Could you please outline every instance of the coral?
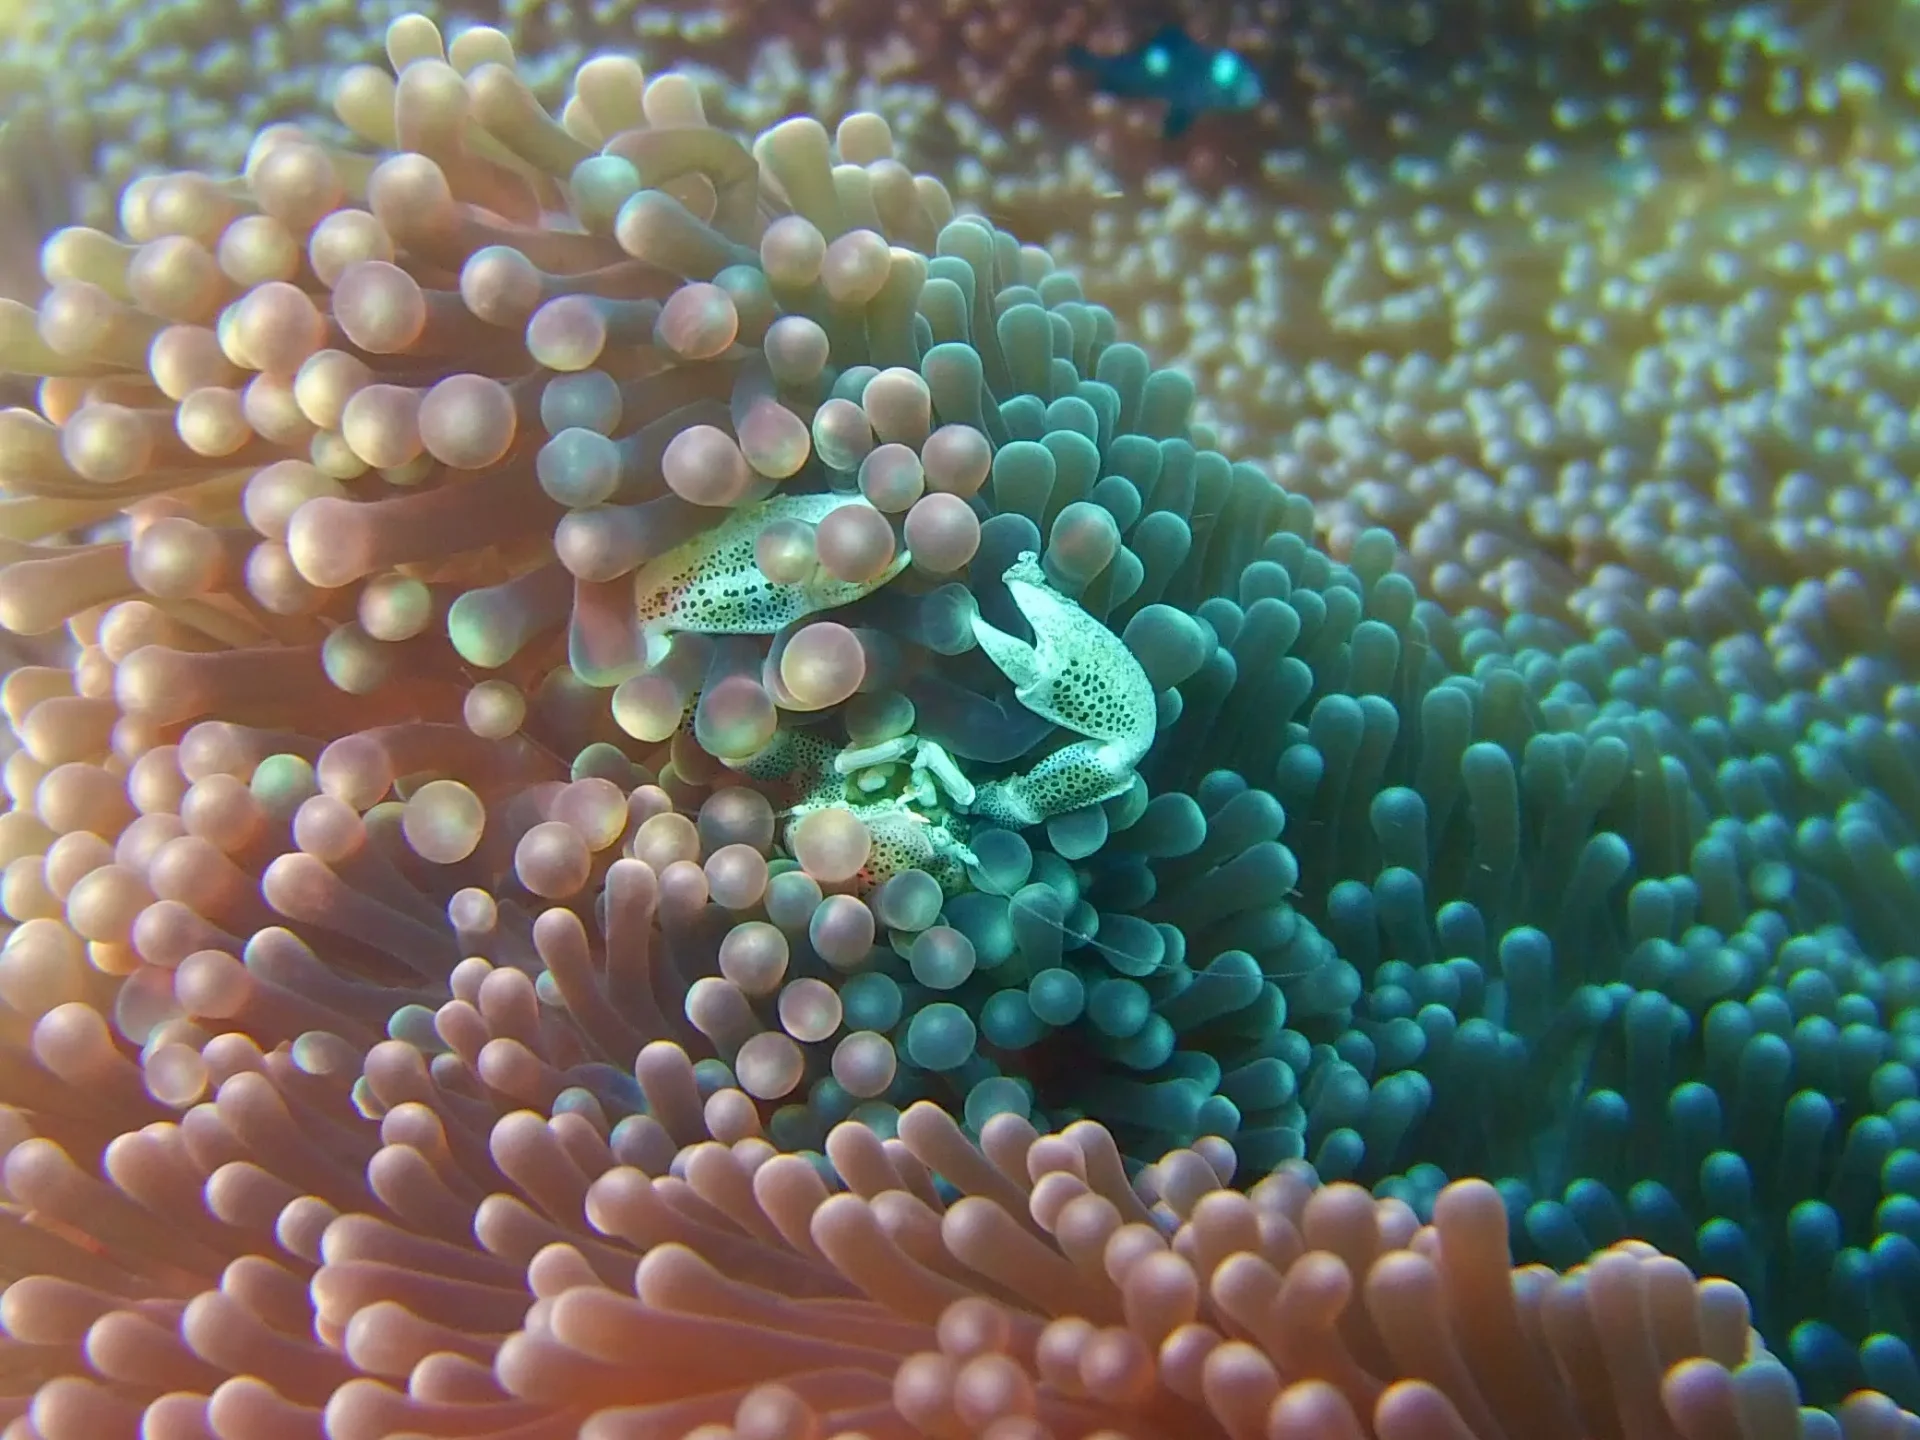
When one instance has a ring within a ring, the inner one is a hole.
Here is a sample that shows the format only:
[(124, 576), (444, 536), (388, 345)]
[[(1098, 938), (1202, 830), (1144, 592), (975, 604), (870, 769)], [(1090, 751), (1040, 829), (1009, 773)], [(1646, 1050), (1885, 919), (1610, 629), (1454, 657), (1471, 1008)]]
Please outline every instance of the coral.
[[(830, 1148), (847, 1188), (829, 1187), (812, 1166), (748, 1140), (673, 1144), (656, 1131), (643, 1161), (616, 1158), (622, 1143), (522, 1112), (497, 1121), (489, 1148), (510, 1176), (558, 1172), (535, 1192), (489, 1197), (473, 1222), (495, 1253), (525, 1252), (533, 1304), (507, 1334), (482, 1334), (462, 1310), (401, 1277), (352, 1276), (358, 1247), (332, 1246), (313, 1288), (339, 1300), (333, 1318), (410, 1393), (364, 1384), (338, 1392), (328, 1414), (377, 1405), (390, 1429), (431, 1416), (420, 1348), (459, 1337), (506, 1393), (467, 1393), (469, 1424), (531, 1423), (550, 1415), (587, 1434), (698, 1433), (703, 1425), (806, 1434), (809, 1409), (822, 1433), (1089, 1434), (1112, 1425), (1140, 1435), (1262, 1433), (1262, 1424), (1318, 1422), (1328, 1434), (1362, 1433), (1353, 1406), (1384, 1436), (1443, 1434), (1452, 1410), (1476, 1433), (1584, 1434), (1670, 1418), (1679, 1434), (1717, 1423), (1745, 1435), (1797, 1419), (1784, 1373), (1754, 1345), (1732, 1286), (1691, 1286), (1683, 1269), (1642, 1249), (1625, 1249), (1564, 1280), (1536, 1271), (1509, 1279), (1498, 1200), (1483, 1186), (1458, 1186), (1423, 1232), (1404, 1208), (1291, 1171), (1239, 1196), (1193, 1151), (1172, 1154), (1147, 1176), (1152, 1210), (1122, 1181), (1111, 1141), (1094, 1125), (1043, 1138), (1011, 1116), (995, 1120), (975, 1149), (940, 1111), (925, 1105), (903, 1115), (902, 1140), (883, 1143), (858, 1124), (836, 1130)], [(1657, 1311), (1662, 1342), (1625, 1365), (1595, 1360)], [(416, 1265), (453, 1278), (452, 1247), (436, 1265), (419, 1239)], [(1864, 1396), (1853, 1424), (1891, 1419)]]
[[(1702, 1271), (1746, 1283), (1761, 1331), (1810, 1396), (1835, 1405), (1865, 1383), (1920, 1404), (1909, 1287), (1919, 1172), (1913, 924), (1920, 917), (1920, 747), (1894, 547), (1784, 593), (1727, 549), (1666, 600), (1629, 586), (1557, 608), (1517, 582), (1506, 615), (1462, 606), (1406, 512), (1338, 514), (1329, 550), (1311, 473), (1232, 462), (1192, 382), (1122, 339), (1117, 319), (1049, 254), (974, 215), (897, 157), (876, 113), (766, 128), (750, 149), (709, 120), (703, 92), (603, 55), (580, 66), (554, 119), (499, 33), (407, 17), (387, 37), (394, 70), (349, 69), (335, 105), (352, 147), (286, 124), (262, 131), (235, 181), (173, 172), (130, 185), (119, 234), (68, 229), (45, 252), (37, 305), (0, 301), (0, 354), (42, 378), (36, 408), (0, 414), (0, 619), (12, 631), (66, 629), (71, 664), (17, 669), (0, 697), (23, 747), (5, 763), (6, 1095), (79, 1174), (177, 1122), (205, 1177), (238, 1156), (340, 1212), (374, 1196), (415, 1238), (478, 1218), (491, 1172), (479, 1157), (530, 1106), (583, 1151), (661, 1173), (659, 1130), (838, 1172), (833, 1137), (907, 1145), (934, 1098), (986, 1142), (1102, 1121), (1134, 1167), (1186, 1148), (1282, 1191), (1303, 1160), (1444, 1236), (1448, 1181), (1497, 1181), (1522, 1249), (1565, 1268), (1639, 1230)], [(367, 1120), (401, 1135), (426, 1107), (473, 1171), (391, 1200)], [(111, 1241), (121, 1270), (153, 1270), (147, 1220), (34, 1266), (141, 1301), (89, 1246)], [(294, 1405), (331, 1393), (353, 1306), (327, 1313)], [(1501, 339), (1461, 393), (1506, 391), (1533, 353)], [(1123, 287), (1178, 247), (1102, 255), (1101, 283)]]
[[(1001, 1115), (974, 1145), (934, 1106), (907, 1111), (897, 1140), (847, 1122), (829, 1137), (833, 1174), (766, 1144), (746, 1096), (722, 1089), (700, 1104), (694, 1067), (673, 1045), (648, 1045), (634, 1065), (652, 1112), (610, 1128), (592, 1104), (500, 1109), (442, 1086), (402, 1044), (374, 1047), (364, 1079), (390, 1102), (374, 1138), (346, 1110), (345, 1070), (229, 1035), (206, 1041), (200, 1057), (221, 1072), (212, 1099), (114, 1141), (100, 1182), (13, 1112), (4, 1171), (17, 1267), (0, 1308), (13, 1370), (12, 1424), (45, 1440), (111, 1436), (384, 1437), (403, 1434), (1024, 1436), (1297, 1434), (1419, 1440), (1452, 1435), (1812, 1436), (1787, 1375), (1748, 1328), (1742, 1295), (1640, 1245), (1621, 1246), (1567, 1276), (1509, 1268), (1500, 1200), (1483, 1184), (1453, 1186), (1426, 1227), (1404, 1206), (1288, 1168), (1242, 1194), (1222, 1187), (1230, 1147), (1170, 1153), (1129, 1187), (1110, 1136), (1086, 1122), (1053, 1136)], [(1840, 1412), (1846, 1439), (1896, 1435), (1913, 1419), (1864, 1394)]]
[[(478, 7), (468, 18), (495, 24), (530, 57), (523, 71), (539, 98), (557, 104), (578, 61), (638, 31), (647, 58), (703, 65), (705, 99), (719, 123), (756, 130), (799, 108), (831, 119), (866, 108), (890, 114), (903, 158), (945, 174), (957, 196), (1082, 272), (1130, 333), (1195, 374), (1226, 447), (1270, 459), (1290, 486), (1323, 501), (1321, 529), (1338, 555), (1370, 524), (1395, 530), (1410, 566), (1448, 606), (1590, 615), (1625, 607), (1671, 638), (1676, 611), (1710, 563), (1732, 564), (1768, 605), (1857, 570), (1877, 611), (1911, 629), (1901, 415), (1912, 406), (1901, 354), (1915, 38), (1909, 7), (1447, 4), (1061, 5), (1047, 26), (1013, 3), (767, 6), (733, 0), (713, 7)], [(273, 17), (193, 7), (31, 6), (18, 45), (51, 113), (90, 125), (102, 177), (92, 207), (143, 168), (233, 168), (260, 125), (319, 110), (330, 77), (375, 52), (392, 8), (313, 4)], [(1259, 123), (1220, 127), (1172, 150), (1153, 141), (1151, 115), (1092, 102), (1061, 61), (1071, 42), (1121, 49), (1170, 19), (1255, 57), (1277, 99)], [(1277, 355), (1249, 354), (1247, 336), (1285, 335)], [(1829, 504), (1820, 479), (1843, 464), (1849, 474)], [(106, 84), (108, 100), (59, 88)]]
[[(1605, 4), (1525, 5), (1509, 0), (1448, 0), (1406, 5), (1140, 0), (1058, 4), (1042, 18), (1008, 0), (943, 3), (841, 0), (771, 7), (758, 0), (634, 5), (476, 4), (463, 13), (468, 23), (499, 27), (529, 57), (528, 78), (543, 99), (558, 98), (573, 67), (605, 46), (641, 43), (651, 63), (697, 64), (781, 107), (805, 106), (829, 119), (882, 100), (922, 99), (902, 133), (926, 164), (1007, 160), (999, 178), (1014, 180), (1058, 136), (1083, 141), (1093, 162), (1132, 183), (1167, 155), (1193, 182), (1213, 187), (1258, 168), (1275, 149), (1387, 161), (1469, 128), (1498, 137), (1607, 134), (1626, 127), (1683, 130), (1732, 117), (1772, 134), (1845, 140), (1851, 117), (1836, 97), (1857, 86), (1863, 68), (1905, 81), (1888, 52), (1911, 51), (1906, 17), (1795, 5), (1759, 10)], [(352, 6), (321, 0), (292, 10), (94, 2), (64, 9), (23, 8), (8, 20), (11, 56), (4, 94), (42, 94), (77, 127), (113, 185), (142, 165), (233, 166), (258, 127), (322, 109), (327, 83), (340, 68), (370, 59), (399, 5)], [(1073, 43), (1123, 51), (1172, 22), (1204, 42), (1235, 46), (1261, 74), (1272, 103), (1240, 123), (1203, 126), (1192, 143), (1161, 153), (1151, 116), (1091, 99), (1063, 59)]]

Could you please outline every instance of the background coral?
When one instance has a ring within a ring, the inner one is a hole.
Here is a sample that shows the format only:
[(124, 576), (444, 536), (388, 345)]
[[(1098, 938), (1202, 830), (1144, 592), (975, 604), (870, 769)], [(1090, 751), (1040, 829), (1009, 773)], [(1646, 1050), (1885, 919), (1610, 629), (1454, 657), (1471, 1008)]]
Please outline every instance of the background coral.
[[(1076, 265), (1135, 335), (1194, 373), (1228, 444), (1265, 458), (1321, 499), (1337, 553), (1369, 522), (1393, 529), (1447, 604), (1557, 611), (1629, 604), (1664, 619), (1708, 560), (1726, 559), (1757, 587), (1821, 583), (1837, 565), (1864, 570), (1876, 604), (1903, 618), (1901, 438), (1890, 429), (1912, 400), (1898, 355), (1912, 23), (1906, 7), (1506, 6), (1135, 7), (1067, 8), (1045, 27), (1015, 6), (648, 7), (630, 13), (555, 6), (491, 15), (533, 57), (527, 79), (550, 103), (594, 46), (635, 33), (649, 57), (708, 66), (707, 99), (720, 121), (756, 130), (799, 107), (833, 118), (858, 108), (884, 109), (909, 160), (947, 176), (957, 196)], [(273, 18), (189, 8), (35, 7), (17, 20), (29, 86), (94, 86), (49, 97), (112, 188), (146, 166), (233, 166), (259, 125), (319, 109), (329, 77), (371, 53), (391, 10), (314, 6)], [(1210, 128), (1176, 148), (1158, 143), (1153, 108), (1093, 100), (1061, 60), (1070, 41), (1123, 48), (1169, 17), (1255, 58), (1275, 99), (1257, 123)], [(1850, 473), (1830, 501), (1813, 480), (1831, 456)], [(1271, 357), (1247, 340), (1285, 335)]]
[[(70, 230), (46, 251), (47, 298), (0, 312), (10, 364), (55, 377), (3, 424), (12, 550), (0, 590), (10, 628), (72, 631), (77, 660), (12, 676), (6, 885), (18, 1073), (33, 1125), (88, 1169), (127, 1134), (250, 1076), (227, 1108), (293, 1188), (357, 1207), (373, 1141), (348, 1121), (305, 1163), (280, 1139), (350, 1095), (385, 1128), (430, 1080), (467, 1119), (523, 1104), (649, 1146), (662, 1110), (630, 1068), (641, 1041), (669, 1035), (708, 1055), (674, 1084), (712, 1138), (818, 1150), (852, 1112), (883, 1135), (927, 1092), (983, 1133), (997, 1112), (1111, 1117), (1136, 1162), (1186, 1143), (1247, 1179), (1304, 1155), (1427, 1219), (1450, 1176), (1492, 1174), (1527, 1249), (1565, 1266), (1632, 1231), (1751, 1287), (1761, 1328), (1822, 1402), (1869, 1381), (1912, 1404), (1913, 1028), (1916, 782), (1897, 545), (1791, 589), (1752, 544), (1690, 569), (1685, 594), (1645, 587), (1674, 554), (1654, 544), (1593, 602), (1521, 585), (1484, 610), (1365, 512), (1318, 528), (1313, 504), (1217, 450), (1189, 379), (1151, 366), (1049, 255), (950, 211), (946, 189), (907, 172), (877, 116), (771, 130), (754, 159), (704, 120), (700, 90), (605, 59), (584, 71), (561, 124), (535, 112), (495, 31), (441, 39), (411, 19), (388, 35), (401, 80), (351, 71), (339, 111), (369, 145), (411, 147), (378, 167), (283, 128), (261, 136), (236, 187), (181, 173), (136, 184), (121, 207), (125, 238)], [(1024, 835), (976, 831), (970, 889), (949, 901), (913, 879), (860, 903), (841, 849), (799, 868), (775, 848), (773, 809), (724, 769), (812, 713), (861, 745), (934, 732), (984, 774), (1035, 758), (1039, 742), (959, 626), (971, 604), (1017, 628), (996, 577), (1025, 548), (1123, 636), (1156, 684), (1165, 736), (1127, 795)], [(631, 574), (777, 481), (866, 493), (861, 533), (781, 532), (755, 563), (863, 566), (903, 540), (930, 561), (810, 642), (722, 634), (635, 676)], [(1498, 334), (1461, 369), (1477, 395), (1532, 353)], [(64, 1204), (22, 1161), (21, 1199), (43, 1216)], [(1098, 273), (1179, 261), (1143, 240)], [(546, 223), (564, 176), (581, 235)]]

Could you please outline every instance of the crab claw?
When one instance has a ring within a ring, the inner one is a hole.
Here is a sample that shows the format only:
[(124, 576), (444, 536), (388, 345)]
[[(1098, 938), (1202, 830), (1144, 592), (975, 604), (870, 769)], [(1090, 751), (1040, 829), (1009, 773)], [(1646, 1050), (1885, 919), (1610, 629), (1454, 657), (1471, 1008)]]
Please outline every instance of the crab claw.
[[(1025, 704), (1042, 681), (1042, 672), (1039, 653), (1035, 647), (992, 625), (976, 611), (971, 617), (971, 625), (976, 641), (992, 663), (1014, 684), (1018, 698)], [(1023, 615), (1027, 613), (1025, 605), (1021, 607)]]
[(1013, 601), (1035, 634), (1030, 645), (974, 615), (972, 629), (983, 652), (1014, 683), (1016, 699), (1031, 712), (1088, 738), (1051, 753), (1029, 772), (981, 786), (971, 810), (1002, 825), (1027, 826), (1111, 797), (1126, 789), (1156, 735), (1157, 710), (1151, 681), (1119, 636), (1049, 583), (1034, 552), (1024, 552), (1003, 575)]
[(862, 582), (841, 581), (816, 566), (808, 577), (790, 584), (769, 579), (758, 563), (757, 541), (770, 526), (786, 520), (815, 525), (842, 506), (868, 504), (857, 494), (780, 495), (733, 511), (717, 524), (639, 567), (633, 580), (636, 617), (647, 644), (649, 662), (656, 662), (666, 636), (683, 630), (707, 634), (770, 635), (811, 614), (853, 603), (888, 583), (911, 559), (903, 546), (879, 575)]

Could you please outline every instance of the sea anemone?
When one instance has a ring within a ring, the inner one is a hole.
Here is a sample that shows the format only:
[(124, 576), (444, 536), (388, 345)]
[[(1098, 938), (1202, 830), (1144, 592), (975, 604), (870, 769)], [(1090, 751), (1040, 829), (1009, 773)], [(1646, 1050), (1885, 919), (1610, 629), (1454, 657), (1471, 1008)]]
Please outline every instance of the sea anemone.
[[(1917, 1262), (1912, 924), (1920, 914), (1920, 751), (1894, 660), (1873, 637), (1875, 574), (1780, 600), (1781, 625), (1731, 560), (1704, 569), (1668, 631), (1658, 609), (1450, 611), (1420, 595), (1403, 544), (1378, 525), (1318, 540), (1313, 502), (1218, 448), (1185, 373), (1155, 368), (1073, 275), (906, 168), (880, 115), (782, 120), (748, 148), (711, 123), (696, 85), (609, 55), (582, 64), (556, 120), (522, 78), (505, 35), (401, 17), (386, 36), (393, 70), (350, 69), (334, 102), (356, 148), (281, 123), (259, 133), (235, 182), (175, 171), (127, 187), (117, 236), (69, 228), (47, 242), (38, 307), (0, 301), (5, 365), (43, 378), (37, 408), (0, 414), (7, 510), (0, 624), (74, 639), (72, 665), (17, 669), (0, 697), (23, 747), (6, 762), (7, 1038), (30, 1155), (78, 1195), (132, 1133), (191, 1148), (203, 1176), (236, 1162), (345, 1214), (377, 1201), (415, 1233), (469, 1229), (517, 1111), (657, 1174), (671, 1144), (757, 1142), (850, 1184), (833, 1136), (893, 1137), (932, 1098), (977, 1137), (1103, 1121), (1134, 1168), (1187, 1148), (1246, 1184), (1299, 1166), (1373, 1185), (1394, 1225), (1442, 1221), (1449, 1179), (1492, 1176), (1528, 1250), (1564, 1268), (1636, 1232), (1751, 1287), (1760, 1328), (1823, 1403), (1868, 1383), (1920, 1403), (1903, 1290)], [(474, 1176), (389, 1196), (373, 1132), (425, 1124), (424, 1105)], [(151, 1222), (102, 1236), (107, 1217), (56, 1229), (69, 1268), (108, 1243), (153, 1270)], [(23, 1161), (21, 1205), (43, 1219), (64, 1205)], [(312, 1394), (345, 1374), (322, 1325)], [(1812, 676), (1851, 636), (1861, 663)]]
[(216, 1100), (114, 1142), (102, 1185), (48, 1138), (15, 1138), (4, 1165), (21, 1268), (0, 1305), (18, 1385), (13, 1424), (47, 1440), (110, 1436), (385, 1437), (401, 1435), (1034, 1437), (1103, 1434), (1406, 1440), (1495, 1435), (1734, 1437), (1832, 1433), (1872, 1440), (1914, 1422), (1879, 1395), (1853, 1396), (1824, 1433), (1752, 1330), (1737, 1286), (1705, 1281), (1643, 1244), (1620, 1245), (1568, 1275), (1510, 1268), (1501, 1200), (1479, 1181), (1450, 1186), (1423, 1227), (1406, 1206), (1289, 1166), (1242, 1193), (1228, 1188), (1231, 1147), (1175, 1151), (1128, 1183), (1110, 1135), (1089, 1121), (1045, 1137), (1013, 1115), (996, 1116), (973, 1145), (938, 1107), (913, 1106), (894, 1140), (847, 1121), (828, 1138), (829, 1169), (727, 1124), (754, 1112), (740, 1091), (717, 1091), (701, 1112), (687, 1055), (656, 1041), (635, 1062), (655, 1114), (614, 1128), (584, 1109), (482, 1116), (386, 1046), (367, 1056), (367, 1075), (397, 1097), (374, 1147), (355, 1135), (341, 1086), (227, 1035), (206, 1044), (205, 1058), (227, 1069)]

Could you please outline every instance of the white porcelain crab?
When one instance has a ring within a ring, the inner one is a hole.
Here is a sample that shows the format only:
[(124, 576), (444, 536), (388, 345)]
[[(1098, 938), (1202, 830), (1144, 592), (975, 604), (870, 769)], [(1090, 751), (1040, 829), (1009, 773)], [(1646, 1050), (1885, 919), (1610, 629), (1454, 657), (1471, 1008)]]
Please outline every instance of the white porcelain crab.
[[(798, 796), (782, 813), (790, 829), (811, 812), (834, 807), (846, 808), (866, 825), (874, 845), (858, 888), (865, 890), (906, 869), (923, 869), (950, 892), (964, 888), (967, 868), (978, 861), (961, 836), (962, 818), (942, 800), (929, 772), (953, 765), (937, 745), (907, 737), (905, 749), (893, 741), (884, 746), (835, 748), (813, 731), (783, 726), (766, 748), (749, 759), (732, 762), (732, 768), (746, 776), (795, 788)], [(909, 767), (904, 783), (888, 772), (904, 761)], [(968, 791), (972, 790), (955, 768), (953, 773)]]
[[(1127, 790), (1156, 733), (1156, 702), (1150, 680), (1120, 637), (1049, 581), (1035, 552), (1023, 552), (1002, 576), (1014, 603), (1034, 635), (1031, 644), (974, 615), (972, 630), (983, 653), (1013, 683), (1015, 696), (1026, 709), (1082, 737), (1050, 752), (1028, 770), (975, 785), (939, 744), (909, 733), (875, 745), (835, 749), (812, 731), (783, 725), (762, 752), (726, 762), (748, 777), (797, 786), (800, 796), (786, 813), (794, 819), (826, 806), (847, 806), (875, 835), (874, 873), (881, 876), (909, 867), (924, 868), (947, 884), (974, 861), (962, 838), (966, 818), (1018, 829), (1103, 801)], [(736, 512), (721, 525), (647, 565), (636, 578), (636, 600), (652, 663), (658, 663), (674, 630), (719, 634), (772, 634), (810, 615), (856, 601), (886, 583), (908, 563), (904, 550), (886, 572), (869, 583), (775, 584), (757, 566), (755, 539), (767, 525), (790, 518), (816, 521), (840, 505), (867, 503), (856, 495), (782, 496)]]

